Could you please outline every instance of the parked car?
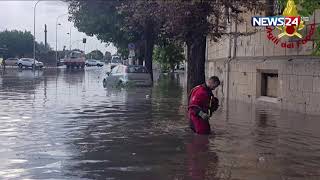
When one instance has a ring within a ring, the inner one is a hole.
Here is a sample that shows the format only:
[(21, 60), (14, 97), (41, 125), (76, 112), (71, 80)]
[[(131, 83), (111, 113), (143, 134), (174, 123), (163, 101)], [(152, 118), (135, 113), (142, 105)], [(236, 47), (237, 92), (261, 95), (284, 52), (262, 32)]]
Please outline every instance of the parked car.
[(19, 59), (17, 58), (9, 58), (4, 61), (6, 66), (17, 66), (17, 63)]
[(118, 56), (112, 56), (112, 58), (110, 64), (111, 69), (112, 69), (116, 66), (122, 64), (121, 62), (121, 58)]
[(38, 61), (31, 58), (22, 58), (20, 59), (19, 59), (17, 63), (19, 68), (21, 69), (24, 68), (28, 68), (30, 67), (34, 69), (37, 68), (41, 69), (44, 66), (43, 63)]
[(86, 59), (85, 65), (88, 66), (96, 66), (100, 67), (104, 66), (104, 63), (98, 60), (92, 59), (88, 59), (87, 61)]
[(151, 86), (152, 84), (151, 76), (150, 74), (144, 66), (140, 65), (119, 65), (114, 67), (111, 71), (107, 73), (107, 77), (103, 79), (103, 83), (104, 87), (105, 87), (109, 85), (115, 86), (113, 85), (125, 85), (146, 86)]
[(73, 51), (72, 51), (68, 54), (64, 60), (64, 64), (66, 65), (67, 69), (72, 68), (70, 69), (76, 68), (80, 69), (78, 68), (84, 69), (85, 63), (85, 56), (84, 52), (75, 50)]

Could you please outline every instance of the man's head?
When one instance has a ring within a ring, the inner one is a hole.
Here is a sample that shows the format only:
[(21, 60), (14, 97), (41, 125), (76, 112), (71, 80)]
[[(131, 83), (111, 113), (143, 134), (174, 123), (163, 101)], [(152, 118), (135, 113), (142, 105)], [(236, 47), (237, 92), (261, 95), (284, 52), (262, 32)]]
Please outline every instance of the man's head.
[(213, 90), (219, 86), (220, 85), (220, 81), (218, 77), (217, 76), (213, 76), (211, 77), (207, 80), (207, 84), (208, 88), (211, 88), (209, 89)]

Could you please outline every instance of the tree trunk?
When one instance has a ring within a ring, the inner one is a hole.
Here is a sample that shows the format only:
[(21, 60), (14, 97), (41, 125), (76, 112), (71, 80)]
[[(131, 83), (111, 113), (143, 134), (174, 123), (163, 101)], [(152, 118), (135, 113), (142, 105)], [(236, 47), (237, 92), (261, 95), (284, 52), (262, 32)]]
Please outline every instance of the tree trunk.
[(275, 0), (266, 0), (266, 16), (273, 16), (274, 14), (274, 6)]
[(144, 58), (145, 56), (144, 55), (145, 47), (144, 49), (145, 44), (141, 43), (139, 43), (138, 56), (138, 63), (139, 65), (143, 65)]
[(206, 37), (204, 36), (200, 36), (200, 38), (194, 39), (187, 41), (187, 91), (189, 95), (190, 90), (194, 87), (205, 82), (205, 63), (206, 43)]
[(150, 73), (152, 81), (153, 81), (153, 76), (152, 61), (152, 57), (154, 45), (154, 38), (153, 25), (150, 23), (146, 23), (145, 32), (145, 65), (147, 69)]
[(170, 68), (172, 73), (174, 73), (175, 68), (174, 64), (170, 64)]

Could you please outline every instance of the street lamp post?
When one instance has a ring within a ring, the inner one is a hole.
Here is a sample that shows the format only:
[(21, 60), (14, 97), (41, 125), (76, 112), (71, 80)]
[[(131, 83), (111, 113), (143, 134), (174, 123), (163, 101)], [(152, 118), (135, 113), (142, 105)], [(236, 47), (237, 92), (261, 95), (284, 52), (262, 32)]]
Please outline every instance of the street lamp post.
[(68, 32), (67, 35), (69, 35), (69, 50), (71, 51), (72, 44), (71, 41), (71, 32)]
[(58, 39), (57, 35), (58, 37), (57, 33), (58, 29), (57, 31), (59, 25), (62, 25), (60, 23), (56, 23), (56, 46), (55, 44), (56, 48), (55, 46), (56, 51), (55, 55), (56, 53), (56, 63), (58, 63)]
[(72, 48), (72, 42), (71, 44), (72, 38), (72, 33), (71, 35), (72, 31), (72, 26), (70, 26), (70, 33), (69, 31), (70, 39), (70, 52)]
[(64, 16), (69, 14), (63, 14), (59, 16), (56, 18), (56, 63), (58, 63), (58, 25), (62, 25), (59, 23), (58, 22), (59, 18), (60, 18)]
[(34, 64), (35, 66), (36, 51), (36, 8), (38, 4), (41, 0), (39, 0), (35, 3), (34, 8), (34, 32), (33, 36), (34, 34), (33, 41), (33, 54)]

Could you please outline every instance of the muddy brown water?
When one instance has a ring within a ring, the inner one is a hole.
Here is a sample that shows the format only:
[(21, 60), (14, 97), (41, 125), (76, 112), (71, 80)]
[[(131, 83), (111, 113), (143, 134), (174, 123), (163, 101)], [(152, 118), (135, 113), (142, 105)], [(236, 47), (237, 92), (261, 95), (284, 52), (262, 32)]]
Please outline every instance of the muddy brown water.
[(88, 68), (83, 71), (67, 71), (63, 69), (55, 69), (33, 72), (28, 70), (20, 72), (11, 68), (0, 74), (0, 179), (94, 179), (163, 180), (170, 179), (177, 180), (184, 179), (197, 180), (212, 179), (285, 180), (320, 179), (320, 118), (259, 106), (252, 106), (231, 101), (228, 106), (224, 105), (210, 120), (216, 135), (196, 136), (189, 130), (185, 115), (186, 110), (185, 101), (184, 74), (179, 74), (174, 77), (162, 76), (157, 79), (153, 88), (103, 88), (102, 81), (106, 68)]

